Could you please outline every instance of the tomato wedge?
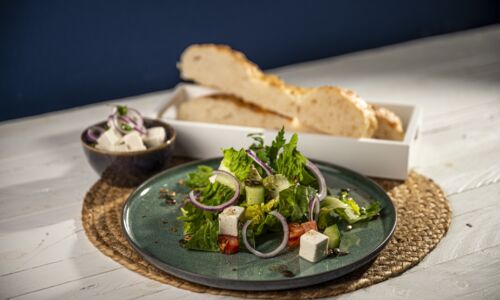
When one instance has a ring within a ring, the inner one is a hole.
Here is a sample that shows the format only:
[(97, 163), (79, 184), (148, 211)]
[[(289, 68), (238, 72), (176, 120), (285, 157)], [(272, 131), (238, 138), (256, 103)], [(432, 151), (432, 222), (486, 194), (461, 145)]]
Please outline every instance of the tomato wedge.
[(317, 226), (315, 221), (309, 221), (301, 224), (297, 223), (290, 223), (288, 224), (289, 230), (289, 239), (287, 244), (289, 248), (294, 248), (299, 246), (300, 244), (300, 239), (301, 235), (310, 230), (317, 230)]
[(304, 231), (304, 233), (310, 231), (310, 230), (314, 230), (318, 231), (317, 225), (315, 221), (314, 220), (312, 221), (305, 222), (299, 225), (303, 226), (302, 227)]
[(226, 235), (219, 235), (218, 238), (218, 242), (219, 248), (221, 253), (228, 254), (233, 254), (238, 253), (239, 249), (239, 241), (237, 237)]
[(292, 239), (290, 239), (288, 241), (287, 246), (291, 249), (299, 246), (300, 244), (300, 237)]
[(288, 224), (289, 230), (289, 239), (293, 239), (298, 238), (305, 232), (303, 227), (298, 223), (290, 223)]

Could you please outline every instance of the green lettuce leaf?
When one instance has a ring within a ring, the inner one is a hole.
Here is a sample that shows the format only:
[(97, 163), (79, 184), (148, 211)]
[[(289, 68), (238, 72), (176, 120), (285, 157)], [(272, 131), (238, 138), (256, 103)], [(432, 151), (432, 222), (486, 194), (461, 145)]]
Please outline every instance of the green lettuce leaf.
[(186, 181), (186, 185), (191, 188), (194, 189), (198, 188), (202, 188), (206, 186), (210, 183), (209, 179), (212, 174), (213, 169), (211, 167), (200, 165), (202, 166), (198, 166), (196, 171), (189, 174), (188, 173), (188, 178)]
[(246, 206), (245, 210), (244, 215), (245, 220), (251, 220), (252, 222), (251, 227), (256, 237), (266, 231), (265, 230), (267, 225), (271, 226), (275, 223), (268, 217), (268, 213), (278, 206), (278, 199), (273, 199), (265, 203), (250, 205)]
[(238, 151), (233, 148), (229, 148), (223, 150), (224, 157), (221, 163), (222, 165), (232, 172), (239, 181), (244, 182), (247, 178), (251, 168), (253, 164), (253, 160), (247, 155), (245, 149), (241, 149)]
[(216, 180), (213, 184), (211, 183), (204, 188), (199, 201), (207, 205), (215, 206), (223, 203), (230, 199), (234, 195), (234, 191), (232, 188), (217, 181)]
[(184, 247), (194, 250), (211, 251), (219, 252), (218, 239), (218, 221), (206, 219), (206, 221), (198, 227), (198, 228), (191, 237), (184, 245)]
[(351, 196), (349, 190), (342, 190), (339, 194), (339, 201), (347, 205), (343, 207), (341, 206), (334, 208), (335, 213), (341, 218), (346, 221), (350, 224), (353, 224), (361, 221), (368, 220), (378, 215), (382, 208), (380, 202), (372, 202), (369, 206), (362, 210), (358, 204)]
[(359, 206), (349, 194), (349, 192), (343, 191), (339, 194), (339, 199), (328, 195), (321, 203), (321, 207), (318, 219), (318, 228), (323, 229), (333, 224), (338, 222), (337, 217), (351, 224), (371, 219), (381, 211), (381, 206), (379, 202), (375, 202), (371, 204), (363, 210)]
[(278, 133), (275, 139), (272, 141), (271, 146), (267, 146), (266, 149), (268, 160), (269, 165), (275, 170), (277, 170), (277, 160), (278, 154), (281, 148), (285, 145), (286, 141), (284, 137), (285, 132), (283, 127)]
[(314, 188), (300, 185), (298, 186), (292, 186), (284, 190), (279, 193), (278, 204), (278, 210), (284, 217), (288, 219), (292, 222), (300, 222), (307, 216), (308, 210), (308, 204), (313, 195), (316, 191)]
[(285, 176), (291, 180), (296, 182), (301, 181), (304, 179), (303, 173), (304, 169), (307, 160), (297, 149), (298, 135), (295, 133), (287, 144), (283, 145), (283, 149), (282, 153), (280, 153), (276, 162), (276, 172)]
[[(181, 209), (182, 215), (177, 218), (183, 222), (183, 231), (184, 235), (191, 235), (190, 240), (183, 245), (189, 249), (208, 251), (218, 251), (217, 237), (218, 233), (218, 221), (217, 214), (215, 213), (202, 210), (196, 207), (192, 203), (188, 203)], [(234, 195), (234, 191), (230, 187), (215, 181), (214, 184), (210, 183), (202, 189), (199, 199), (201, 203), (213, 206), (218, 205), (228, 200)]]

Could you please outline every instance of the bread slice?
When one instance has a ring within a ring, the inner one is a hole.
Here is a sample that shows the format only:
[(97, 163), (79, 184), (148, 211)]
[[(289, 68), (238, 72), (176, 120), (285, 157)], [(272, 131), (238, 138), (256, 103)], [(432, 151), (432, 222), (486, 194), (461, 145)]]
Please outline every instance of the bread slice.
[(197, 98), (181, 103), (177, 109), (177, 119), (181, 120), (222, 124), (256, 127), (278, 130), (284, 127), (286, 131), (299, 132), (312, 132), (313, 129), (300, 125), (297, 120), (293, 120), (271, 112), (262, 109), (254, 105), (243, 102), (241, 99), (227, 94), (216, 94)]
[(224, 45), (204, 44), (197, 44), (189, 46), (182, 54), (178, 66), (181, 77), (186, 80), (192, 80), (200, 84), (218, 89), (224, 93), (234, 95), (262, 108), (288, 117), (293, 118), (297, 115), (299, 104), (299, 94), (302, 89), (286, 84), (276, 76), (264, 74), (256, 65), (248, 60), (243, 53), (233, 50), (229, 47)]
[(399, 117), (393, 112), (385, 108), (381, 107), (375, 107), (375, 114), (378, 122), (378, 126), (374, 134), (374, 137), (380, 139), (395, 140), (399, 141), (403, 140), (404, 136), (404, 132), (402, 123)]
[(308, 89), (302, 96), (301, 105), (298, 117), (301, 122), (305, 125), (326, 133), (334, 135), (360, 138), (365, 137), (372, 137), (377, 127), (377, 122), (373, 108), (353, 92), (349, 90), (336, 87), (327, 86), (323, 87)]

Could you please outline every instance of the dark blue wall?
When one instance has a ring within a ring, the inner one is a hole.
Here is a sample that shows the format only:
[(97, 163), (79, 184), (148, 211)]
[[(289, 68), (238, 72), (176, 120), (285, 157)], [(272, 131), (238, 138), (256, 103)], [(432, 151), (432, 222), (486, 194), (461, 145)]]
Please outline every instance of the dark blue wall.
[(1, 2), (0, 11), (0, 97), (2, 104), (0, 120), (15, 118), (116, 98), (169, 88), (175, 85), (179, 79), (175, 64), (182, 50), (191, 43), (207, 42), (226, 43), (243, 52), (265, 69), (404, 41), (421, 37), (476, 27), (499, 22), (500, 16), (500, 1), (447, 1), (443, 0), (425, 1), (385, 1), (383, 6), (380, 1), (128, 1), (13, 1)]

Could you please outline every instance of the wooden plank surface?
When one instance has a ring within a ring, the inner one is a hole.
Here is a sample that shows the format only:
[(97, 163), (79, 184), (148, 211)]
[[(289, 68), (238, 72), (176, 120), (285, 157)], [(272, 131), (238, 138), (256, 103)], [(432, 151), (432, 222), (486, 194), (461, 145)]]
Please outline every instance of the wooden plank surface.
[[(419, 104), (424, 110), (420, 144), (419, 161), (415, 168), (441, 185), (449, 196), (453, 211), (452, 225), (446, 237), (430, 255), (416, 267), (402, 275), (371, 287), (338, 297), (342, 299), (421, 299), (500, 299), (500, 207), (498, 203), (500, 195), (500, 25), (476, 30), (443, 36), (277, 69), (276, 73), (291, 83), (311, 86), (323, 84), (332, 84), (351, 88), (369, 101)], [(0, 298), (27, 299), (110, 299), (215, 299), (220, 297), (209, 295), (192, 293), (147, 279), (126, 269), (103, 255), (87, 241), (80, 222), (81, 201), (84, 194), (97, 177), (87, 164), (79, 145), (79, 134), (83, 126), (99, 121), (110, 110), (106, 104), (101, 104), (25, 119), (0, 123)], [(171, 93), (167, 91), (126, 99), (128, 103), (149, 114)]]

